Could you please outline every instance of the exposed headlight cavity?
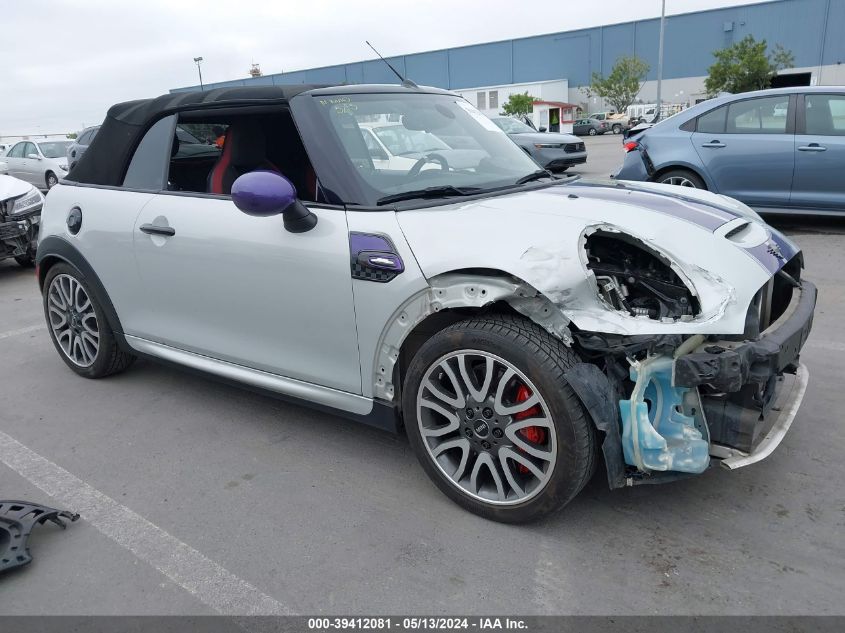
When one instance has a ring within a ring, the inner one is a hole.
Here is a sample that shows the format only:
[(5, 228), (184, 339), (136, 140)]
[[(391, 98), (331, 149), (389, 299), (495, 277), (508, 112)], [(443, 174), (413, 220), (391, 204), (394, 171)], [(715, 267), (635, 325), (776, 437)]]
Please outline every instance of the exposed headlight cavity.
[(587, 254), (587, 267), (595, 276), (600, 298), (613, 309), (626, 313), (630, 316), (665, 321), (690, 321), (701, 312), (697, 297), (672, 268), (666, 257), (636, 238), (624, 234), (599, 230), (587, 236), (584, 246)]

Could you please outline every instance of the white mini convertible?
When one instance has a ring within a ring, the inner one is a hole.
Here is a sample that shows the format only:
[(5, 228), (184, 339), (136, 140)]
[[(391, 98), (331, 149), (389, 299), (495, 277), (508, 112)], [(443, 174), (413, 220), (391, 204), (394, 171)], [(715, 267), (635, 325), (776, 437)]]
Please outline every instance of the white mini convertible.
[[(559, 179), (538, 166), (498, 127), (458, 95), (405, 82), (402, 86), (273, 86), (180, 93), (113, 106), (87, 153), (46, 199), (37, 254), (38, 276), (50, 335), (62, 360), (81, 377), (98, 378), (126, 369), (137, 356), (160, 359), (397, 432), (403, 428), (424, 469), (443, 492), (468, 510), (501, 522), (527, 521), (560, 508), (576, 496), (602, 461), (611, 488), (696, 476), (716, 463), (731, 469), (756, 462), (775, 450), (796, 415), (808, 378), (798, 356), (811, 328), (817, 289), (802, 277), (803, 259), (797, 247), (742, 203), (704, 191), (655, 184)], [(401, 163), (383, 160), (367, 131), (388, 126), (431, 142)]]

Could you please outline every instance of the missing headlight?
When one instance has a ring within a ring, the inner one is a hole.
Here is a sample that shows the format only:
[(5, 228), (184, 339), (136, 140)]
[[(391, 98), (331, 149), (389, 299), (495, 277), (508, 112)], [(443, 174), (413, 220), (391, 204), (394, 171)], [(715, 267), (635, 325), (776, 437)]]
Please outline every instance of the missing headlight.
[(626, 312), (632, 316), (661, 320), (665, 319), (678, 320), (691, 319), (700, 313), (700, 306), (697, 298), (673, 269), (665, 257), (639, 240), (630, 236), (598, 230), (588, 236), (585, 243), (588, 260), (587, 267), (594, 273), (601, 298), (614, 309)]

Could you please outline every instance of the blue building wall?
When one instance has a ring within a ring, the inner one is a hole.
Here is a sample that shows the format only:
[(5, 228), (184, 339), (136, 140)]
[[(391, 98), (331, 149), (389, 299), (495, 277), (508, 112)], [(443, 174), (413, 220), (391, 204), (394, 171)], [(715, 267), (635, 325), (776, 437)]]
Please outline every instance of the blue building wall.
[[(456, 89), (568, 78), (570, 87), (588, 85), (593, 71), (607, 74), (619, 56), (635, 54), (651, 65), (647, 80), (656, 79), (658, 50), (659, 18), (393, 57), (388, 60), (401, 72), (420, 84)], [(845, 42), (841, 30), (845, 23), (845, 0), (776, 0), (769, 2), (670, 16), (666, 19), (664, 62), (664, 79), (704, 76), (713, 61), (712, 52), (752, 34), (757, 40), (766, 39), (770, 46), (780, 44), (793, 52), (796, 67), (814, 67), (845, 62)], [(396, 83), (396, 76), (378, 59), (209, 84), (205, 89), (242, 85), (313, 83)], [(199, 85), (172, 91), (197, 90)]]

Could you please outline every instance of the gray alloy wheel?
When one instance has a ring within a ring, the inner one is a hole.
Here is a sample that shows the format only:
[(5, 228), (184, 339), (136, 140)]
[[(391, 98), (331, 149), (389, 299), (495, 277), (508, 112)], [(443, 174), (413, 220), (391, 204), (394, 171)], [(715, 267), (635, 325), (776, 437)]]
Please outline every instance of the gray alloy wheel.
[(590, 128), (588, 133), (589, 133), (590, 136), (594, 136), (597, 135), (597, 130), (594, 128)]
[(671, 176), (673, 177), (666, 178), (661, 181), (662, 184), (666, 184), (679, 186), (686, 187), (696, 188), (694, 183), (686, 177), (682, 176)]
[(612, 133), (615, 134), (619, 134), (623, 131), (621, 125), (617, 124), (612, 126)]
[(558, 457), (557, 442), (548, 406), (535, 385), (525, 374), (503, 358), (484, 351), (462, 349), (446, 354), (433, 363), (424, 375), (417, 393), (417, 420), (426, 450), (443, 475), (461, 492), (484, 503), (496, 505), (511, 505), (524, 503), (541, 493), (549, 481)]
[(67, 274), (58, 274), (50, 283), (47, 297), (49, 324), (59, 348), (74, 365), (81, 368), (90, 367), (96, 360), (100, 345), (100, 328), (93, 304), (84, 287), (73, 277)]
[(45, 180), (46, 184), (48, 190), (58, 184), (58, 179), (56, 175), (52, 172), (47, 172)]

